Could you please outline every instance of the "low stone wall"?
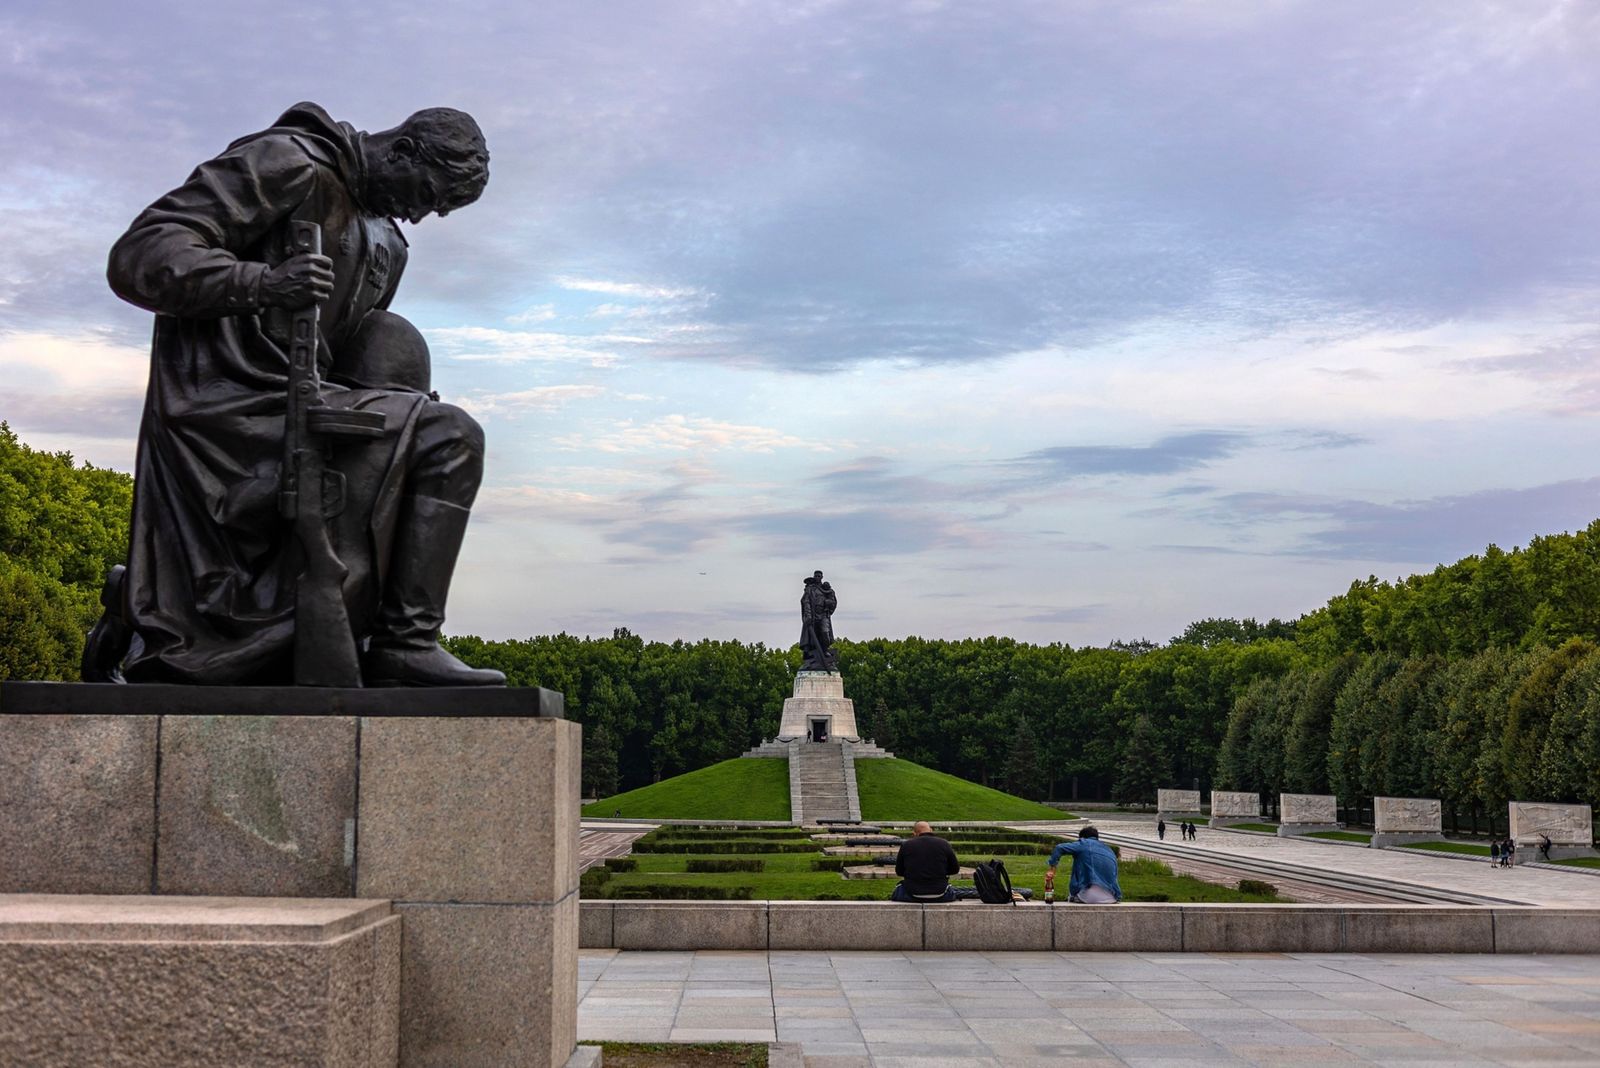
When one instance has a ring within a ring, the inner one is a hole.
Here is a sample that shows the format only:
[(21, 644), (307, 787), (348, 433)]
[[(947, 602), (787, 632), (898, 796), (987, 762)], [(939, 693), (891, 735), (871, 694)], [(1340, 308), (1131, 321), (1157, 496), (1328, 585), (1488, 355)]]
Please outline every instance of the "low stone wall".
[(163, 1066), (295, 1064), (328, 1068), (394, 1068), (400, 1053), (401, 920), (387, 901), (244, 898), (57, 895), (0, 895), (0, 1064), (50, 1068), (81, 1068), (88, 1065)]
[[(561, 1068), (576, 1042), (579, 794), (582, 728), (547, 713), (560, 710), (560, 694), (529, 689), (437, 690), (425, 693), (328, 690), (0, 683), (0, 893), (49, 894), (383, 899), (401, 916), (399, 1049), (402, 1068), (495, 1068), (508, 1063)], [(94, 710), (131, 698), (159, 711), (164, 700), (258, 707), (271, 701), (402, 708), (422, 699), (454, 710), (454, 715), (104, 715)], [(22, 700), (84, 713), (17, 714), (12, 697)], [(224, 1058), (209, 1063), (318, 1063), (307, 1060)], [(33, 1063), (0, 1056), (0, 1065)]]
[(1020, 905), (1012, 907), (962, 903), (923, 906), (885, 902), (711, 902), (594, 900), (581, 902), (580, 946), (636, 950), (919, 950), (1143, 952), (1600, 953), (1600, 910), (1503, 906), (1219, 904)]

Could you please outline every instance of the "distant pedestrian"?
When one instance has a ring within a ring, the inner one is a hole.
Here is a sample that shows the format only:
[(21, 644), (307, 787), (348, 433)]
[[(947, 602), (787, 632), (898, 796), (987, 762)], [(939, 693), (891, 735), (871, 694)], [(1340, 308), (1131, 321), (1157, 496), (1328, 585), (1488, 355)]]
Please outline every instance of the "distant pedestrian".
[(1498, 840), (1492, 840), (1489, 846), (1489, 854), (1492, 868), (1499, 866), (1500, 852), (1500, 845)]
[(1514, 867), (1515, 861), (1516, 846), (1513, 838), (1509, 838), (1505, 840), (1502, 852), (1502, 857), (1507, 867)]
[(1553, 843), (1547, 834), (1541, 833), (1540, 837), (1539, 852), (1541, 857), (1544, 862), (1549, 863), (1551, 860), (1550, 850)]
[(1197, 840), (1197, 826), (1191, 822), (1187, 826), (1188, 836), (1189, 840), (1193, 841)]
[(1158, 817), (1157, 827), (1158, 839), (1160, 840), (1164, 840), (1166, 825), (1164, 821)]

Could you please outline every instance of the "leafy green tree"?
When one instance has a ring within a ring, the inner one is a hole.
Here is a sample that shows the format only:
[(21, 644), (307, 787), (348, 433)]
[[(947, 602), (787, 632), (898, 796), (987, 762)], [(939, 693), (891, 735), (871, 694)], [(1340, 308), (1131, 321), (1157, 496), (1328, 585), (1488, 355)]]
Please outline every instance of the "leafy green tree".
[(1020, 718), (1015, 728), (1004, 766), (1004, 788), (1008, 793), (1034, 800), (1040, 799), (1043, 795), (1044, 774), (1040, 764), (1038, 743), (1034, 731), (1026, 718)]
[(1160, 732), (1149, 715), (1140, 715), (1135, 718), (1124, 752), (1118, 777), (1113, 788), (1113, 797), (1120, 804), (1154, 804), (1157, 798), (1157, 790), (1170, 785), (1170, 768), (1168, 759), (1162, 748)]

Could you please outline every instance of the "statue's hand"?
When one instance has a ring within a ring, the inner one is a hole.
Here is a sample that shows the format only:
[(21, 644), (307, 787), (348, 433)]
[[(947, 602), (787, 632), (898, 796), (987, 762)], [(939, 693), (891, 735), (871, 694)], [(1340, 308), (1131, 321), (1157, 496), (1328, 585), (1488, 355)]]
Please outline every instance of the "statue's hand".
[(260, 299), (262, 304), (296, 310), (327, 299), (333, 291), (334, 277), (332, 260), (326, 256), (307, 253), (294, 256), (266, 272), (260, 282)]

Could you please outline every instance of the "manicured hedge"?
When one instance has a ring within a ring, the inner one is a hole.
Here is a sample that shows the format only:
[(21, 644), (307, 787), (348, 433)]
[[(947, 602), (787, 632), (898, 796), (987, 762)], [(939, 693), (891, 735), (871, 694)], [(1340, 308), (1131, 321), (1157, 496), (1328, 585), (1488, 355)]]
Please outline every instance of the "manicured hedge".
[(765, 871), (765, 861), (757, 858), (742, 858), (712, 859), (691, 857), (686, 862), (685, 871), (691, 873), (759, 872)]
[(752, 900), (755, 888), (749, 886), (727, 887), (690, 885), (665, 883), (619, 885), (611, 888), (605, 896), (616, 899), (726, 900)]
[(634, 842), (633, 853), (674, 854), (740, 854), (819, 853), (822, 847), (818, 843), (750, 840), (652, 841), (647, 837)]
[(633, 857), (613, 857), (604, 859), (604, 867), (611, 872), (629, 872), (636, 871), (638, 867), (638, 859)]

